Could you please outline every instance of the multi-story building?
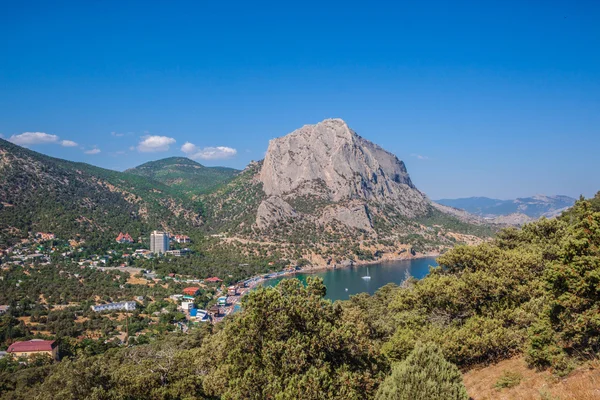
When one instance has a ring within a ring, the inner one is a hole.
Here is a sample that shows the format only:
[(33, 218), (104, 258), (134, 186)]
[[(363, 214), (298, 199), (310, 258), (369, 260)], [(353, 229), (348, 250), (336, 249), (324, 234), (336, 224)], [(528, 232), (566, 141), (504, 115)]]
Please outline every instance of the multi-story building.
[(169, 248), (169, 234), (159, 231), (153, 231), (150, 236), (150, 251), (155, 254), (161, 254), (166, 252)]
[(123, 302), (111, 303), (107, 304), (103, 304), (91, 306), (92, 311), (98, 312), (118, 310), (124, 310), (128, 311), (135, 310), (138, 304), (134, 301), (125, 301)]

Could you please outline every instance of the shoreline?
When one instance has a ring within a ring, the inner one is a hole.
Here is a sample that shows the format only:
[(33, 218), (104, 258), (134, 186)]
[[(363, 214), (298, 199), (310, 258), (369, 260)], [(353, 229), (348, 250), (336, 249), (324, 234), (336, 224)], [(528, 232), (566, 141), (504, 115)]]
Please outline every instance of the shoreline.
[(417, 259), (430, 258), (435, 258), (440, 257), (441, 253), (434, 252), (430, 253), (423, 253), (408, 257), (394, 257), (376, 260), (372, 260), (364, 261), (366, 260), (352, 262), (349, 264), (339, 265), (341, 264), (333, 265), (316, 265), (308, 267), (295, 271), (295, 273), (307, 273), (320, 272), (326, 270), (341, 269), (353, 267), (359, 267), (382, 263), (388, 262), (403, 261), (408, 261)]
[[(235, 305), (241, 303), (242, 297), (260, 285), (267, 281), (278, 277), (282, 277), (304, 273), (310, 274), (328, 270), (356, 267), (362, 267), (374, 264), (399, 261), (409, 261), (417, 259), (432, 258), (438, 257), (440, 253), (428, 253), (424, 254), (419, 254), (408, 257), (394, 257), (385, 259), (364, 261), (355, 262), (339, 266), (319, 265), (292, 271), (286, 270), (279, 271), (266, 274), (257, 275), (242, 281), (236, 282), (236, 286), (242, 283), (246, 285), (235, 298), (236, 298), (232, 303), (224, 308), (223, 316), (213, 321), (212, 323), (218, 323), (226, 316), (235, 313)], [(266, 275), (278, 275), (266, 278)]]

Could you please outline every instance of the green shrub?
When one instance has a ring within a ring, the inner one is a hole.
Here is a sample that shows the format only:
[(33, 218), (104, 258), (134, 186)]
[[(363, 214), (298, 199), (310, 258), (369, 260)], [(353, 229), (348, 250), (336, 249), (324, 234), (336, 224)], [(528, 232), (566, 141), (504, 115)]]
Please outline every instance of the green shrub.
[(519, 385), (522, 379), (522, 375), (518, 372), (514, 372), (505, 370), (502, 375), (496, 383), (495, 386), (497, 389), (510, 388), (515, 387)]
[(467, 400), (469, 397), (462, 380), (462, 375), (456, 366), (445, 360), (439, 347), (431, 343), (425, 344), (419, 343), (405, 360), (393, 366), (391, 375), (387, 377), (380, 387), (376, 396), (376, 400)]

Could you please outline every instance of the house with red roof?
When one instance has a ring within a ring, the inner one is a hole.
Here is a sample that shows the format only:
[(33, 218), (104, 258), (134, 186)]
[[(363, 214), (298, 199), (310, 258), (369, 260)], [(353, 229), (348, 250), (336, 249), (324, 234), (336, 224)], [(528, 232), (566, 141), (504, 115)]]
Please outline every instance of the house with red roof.
[(211, 277), (206, 279), (205, 278), (205, 282), (210, 283), (215, 283), (222, 282), (222, 280), (220, 278), (216, 277)]
[(133, 243), (133, 239), (132, 238), (128, 233), (124, 234), (121, 231), (116, 239), (117, 244), (118, 243)]
[(183, 293), (186, 295), (193, 296), (197, 295), (200, 289), (199, 287), (187, 287), (183, 289)]
[(16, 342), (10, 345), (7, 350), (7, 353), (14, 355), (16, 357), (30, 357), (31, 355), (44, 354), (49, 355), (53, 360), (58, 360), (58, 345), (56, 341), (50, 340), (33, 339), (28, 341)]

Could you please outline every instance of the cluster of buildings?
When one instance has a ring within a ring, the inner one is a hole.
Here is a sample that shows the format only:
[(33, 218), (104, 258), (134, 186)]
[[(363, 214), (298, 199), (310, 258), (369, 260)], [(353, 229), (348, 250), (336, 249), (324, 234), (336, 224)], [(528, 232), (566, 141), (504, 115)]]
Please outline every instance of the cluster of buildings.
[(41, 232), (37, 232), (35, 236), (41, 241), (45, 241), (54, 240), (56, 237), (56, 235), (52, 233)]

